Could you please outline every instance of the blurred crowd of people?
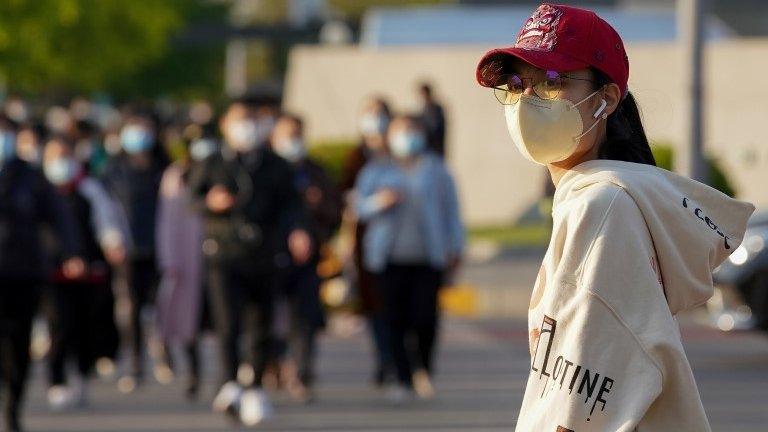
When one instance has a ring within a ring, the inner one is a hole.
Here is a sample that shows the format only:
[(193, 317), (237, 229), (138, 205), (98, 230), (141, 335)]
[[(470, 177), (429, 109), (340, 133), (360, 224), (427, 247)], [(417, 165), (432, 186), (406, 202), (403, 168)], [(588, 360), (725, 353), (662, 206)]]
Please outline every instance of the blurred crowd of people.
[[(349, 251), (334, 254), (350, 257), (340, 271), (356, 293), (358, 312), (366, 317), (375, 351), (373, 383), (386, 389), (391, 402), (402, 403), (413, 394), (429, 399), (435, 393), (431, 380), (439, 319), (438, 292), (460, 264), (464, 235), (454, 183), (444, 161), (445, 118), (428, 85), (419, 87), (424, 109), (415, 115), (392, 114), (384, 98), (368, 99), (359, 115), (360, 143), (347, 154), (339, 180), (308, 155), (303, 120), (268, 101), (236, 101), (217, 114), (210, 104), (200, 101), (182, 107), (168, 104), (115, 106), (77, 97), (67, 106), (34, 106), (19, 98), (6, 98), (0, 118), (0, 384), (8, 430), (20, 430), (19, 413), (30, 362), (30, 333), (36, 316), (44, 317), (50, 337), (47, 351), (48, 401), (52, 410), (64, 410), (87, 403), (87, 382), (94, 369), (119, 369), (118, 390), (129, 394), (145, 382), (145, 365), (151, 364), (154, 377), (163, 384), (185, 369), (187, 396), (196, 397), (200, 386), (199, 344), (202, 332), (211, 329), (218, 340), (220, 380), (212, 408), (253, 426), (273, 414), (266, 386), (270, 376), (300, 402), (312, 401), (317, 334), (325, 326), (325, 311), (320, 298), (321, 262), (333, 254), (332, 241), (342, 229), (354, 240)], [(123, 304), (128, 306), (123, 320), (116, 319)]]

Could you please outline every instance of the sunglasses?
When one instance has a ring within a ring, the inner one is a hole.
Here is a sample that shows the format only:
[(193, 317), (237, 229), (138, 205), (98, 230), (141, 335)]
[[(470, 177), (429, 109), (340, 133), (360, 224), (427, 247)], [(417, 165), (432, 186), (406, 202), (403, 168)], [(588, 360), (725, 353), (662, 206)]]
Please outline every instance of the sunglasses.
[(574, 77), (567, 75), (561, 74), (555, 71), (546, 71), (545, 75), (539, 78), (523, 77), (517, 74), (510, 74), (502, 75), (498, 78), (495, 86), (493, 86), (494, 95), (501, 104), (506, 105), (512, 105), (518, 102), (521, 96), (527, 87), (525, 82), (528, 82), (530, 86), (538, 97), (549, 100), (557, 98), (564, 85), (564, 80), (575, 80), (595, 83), (595, 81), (590, 79)]

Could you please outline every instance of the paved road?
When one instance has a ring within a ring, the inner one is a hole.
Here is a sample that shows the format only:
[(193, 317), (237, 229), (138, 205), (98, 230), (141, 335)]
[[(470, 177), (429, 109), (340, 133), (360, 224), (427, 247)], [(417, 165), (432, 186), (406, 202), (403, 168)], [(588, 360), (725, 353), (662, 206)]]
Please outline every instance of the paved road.
[[(306, 406), (295, 404), (283, 395), (276, 396), (276, 418), (259, 429), (271, 431), (468, 431), (499, 431), (512, 429), (523, 383), (526, 360), (525, 343), (508, 343), (501, 339), (518, 339), (524, 335), (506, 325), (497, 336), (471, 322), (449, 321), (444, 324), (444, 341), (439, 360), (440, 375), (436, 385), (439, 394), (435, 400), (398, 408), (385, 404), (383, 394), (368, 385), (371, 371), (369, 348), (363, 333), (348, 337), (326, 337), (322, 343), (319, 370), (318, 397), (316, 403)], [(181, 383), (164, 386), (152, 382), (131, 395), (119, 394), (111, 382), (96, 382), (93, 389), (91, 409), (62, 414), (50, 414), (45, 405), (42, 372), (38, 365), (28, 404), (26, 424), (30, 431), (206, 431), (230, 430), (232, 426), (219, 416), (210, 413), (208, 403), (214, 392), (215, 370), (212, 359), (208, 363), (200, 402), (192, 403), (183, 400)], [(213, 350), (214, 341), (207, 341), (208, 353)]]
[[(319, 398), (312, 406), (299, 406), (280, 394), (277, 398), (277, 417), (260, 429), (272, 431), (508, 431), (513, 430), (528, 363), (523, 322), (517, 321), (478, 321), (448, 320), (443, 327), (444, 342), (439, 359), (440, 372), (437, 380), (438, 398), (430, 402), (419, 402), (407, 407), (395, 408), (384, 403), (382, 395), (367, 385), (370, 369), (367, 343), (362, 333), (348, 338), (327, 337), (323, 340), (320, 367)], [(45, 407), (40, 364), (37, 368), (26, 414), (27, 426), (34, 431), (202, 431), (230, 430), (233, 426), (209, 411), (207, 403), (213, 393), (214, 367), (209, 360), (200, 401), (192, 404), (182, 399), (180, 383), (167, 386), (150, 383), (135, 394), (118, 394), (112, 382), (96, 382), (92, 392), (92, 404), (89, 409), (65, 414), (50, 414)], [(714, 431), (732, 432), (768, 431), (768, 337), (751, 333), (725, 335), (700, 327), (687, 325), (683, 328), (686, 345)], [(214, 342), (207, 340), (208, 352), (212, 351)]]
[[(276, 395), (276, 417), (259, 429), (270, 431), (513, 431), (528, 367), (528, 356), (524, 318), (512, 313), (509, 318), (494, 320), (447, 319), (443, 323), (437, 382), (438, 397), (433, 401), (416, 403), (401, 408), (386, 405), (383, 395), (368, 385), (371, 369), (368, 343), (362, 328), (354, 329), (344, 336), (324, 335), (321, 346), (317, 403), (309, 406), (296, 405), (283, 395)], [(114, 382), (100, 381), (93, 384), (89, 409), (61, 414), (51, 414), (45, 406), (42, 365), (36, 364), (25, 417), (27, 428), (32, 431), (216, 431), (237, 429), (224, 419), (211, 413), (208, 404), (213, 395), (216, 370), (213, 357), (215, 340), (205, 339), (205, 380), (199, 402), (187, 402), (182, 396), (181, 382), (165, 386), (151, 382), (134, 394), (126, 395), (116, 392)], [(754, 333), (725, 334), (695, 324), (691, 318), (682, 319), (684, 341), (714, 430), (725, 432), (768, 431), (768, 337)], [(493, 274), (485, 274), (480, 266), (469, 269), (464, 277), (487, 282), (509, 280), (503, 273), (506, 268), (525, 279), (539, 267), (531, 260), (526, 271), (525, 264), (486, 266)], [(510, 287), (513, 292), (504, 301), (524, 301), (523, 306), (511, 305), (510, 310), (524, 310), (527, 303), (526, 286)]]

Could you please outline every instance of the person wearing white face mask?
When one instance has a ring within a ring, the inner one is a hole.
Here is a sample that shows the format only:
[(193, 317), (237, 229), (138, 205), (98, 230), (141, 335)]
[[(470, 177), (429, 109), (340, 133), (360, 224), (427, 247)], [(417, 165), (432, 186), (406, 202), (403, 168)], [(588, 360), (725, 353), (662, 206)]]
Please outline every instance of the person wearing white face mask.
[(698, 432), (711, 430), (681, 340), (676, 314), (706, 302), (713, 292), (711, 272), (740, 244), (753, 205), (733, 199), (705, 185), (656, 167), (634, 98), (628, 88), (629, 61), (619, 34), (604, 20), (589, 10), (545, 3), (525, 22), (513, 46), (488, 51), (478, 63), (476, 77), (481, 86), (492, 88), (503, 109), (511, 139), (524, 158), (547, 167), (555, 187), (552, 237), (531, 296), (528, 315), (530, 371), (516, 426), (519, 432), (557, 431), (675, 431)]
[[(245, 425), (256, 425), (271, 415), (272, 409), (267, 395), (262, 389), (262, 378), (273, 348), (272, 325), (274, 310), (274, 285), (278, 266), (285, 266), (292, 262), (300, 266), (308, 262), (315, 247), (309, 234), (301, 200), (293, 185), (292, 167), (265, 144), (274, 122), (265, 108), (257, 118), (250, 107), (242, 103), (233, 103), (219, 120), (226, 148), (222, 153), (211, 156), (193, 169), (190, 179), (190, 189), (195, 207), (202, 212), (204, 221), (202, 249), (206, 259), (209, 295), (212, 315), (221, 343), (222, 375), (220, 389), (213, 403), (214, 411), (236, 413)], [(240, 364), (240, 336), (248, 333), (253, 339), (250, 344), (254, 381), (245, 387), (236, 381)], [(252, 327), (247, 332), (240, 323), (244, 321)]]
[(203, 284), (204, 278), (202, 243), (203, 239), (203, 222), (200, 212), (194, 208), (190, 191), (190, 178), (194, 169), (216, 155), (217, 145), (213, 138), (204, 135), (202, 130), (187, 126), (183, 137), (182, 148), (178, 159), (166, 168), (161, 181), (159, 194), (156, 235), (157, 256), (161, 279), (155, 304), (157, 329), (163, 344), (162, 360), (155, 365), (155, 375), (160, 382), (169, 382), (178, 371), (172, 347), (176, 345), (180, 347), (187, 364), (186, 396), (192, 400), (198, 395), (200, 381), (200, 358), (198, 341), (201, 335), (204, 300)]
[(81, 278), (85, 271), (85, 263), (80, 256), (82, 248), (78, 227), (70, 210), (64, 203), (41, 171), (17, 157), (14, 147), (16, 124), (0, 113), (0, 297), (0, 351), (3, 357), (0, 363), (0, 385), (3, 389), (2, 418), (5, 430), (14, 431), (21, 430), (20, 415), (30, 362), (30, 337), (33, 318), (36, 313), (42, 286), (49, 282), (51, 254), (41, 233), (45, 232), (60, 246), (61, 274), (73, 279)]
[(159, 277), (156, 262), (156, 217), (158, 192), (165, 162), (156, 146), (155, 125), (150, 116), (143, 114), (136, 114), (128, 117), (118, 137), (122, 152), (109, 159), (104, 169), (101, 178), (107, 189), (122, 208), (127, 218), (131, 236), (130, 248), (128, 248), (125, 268), (126, 279), (131, 310), (129, 322), (129, 331), (124, 333), (126, 345), (130, 346), (130, 364), (126, 375), (118, 379), (118, 389), (122, 392), (132, 392), (142, 383), (144, 376), (144, 355), (145, 351), (144, 330), (141, 323), (141, 311), (146, 308), (154, 297)]
[[(439, 314), (437, 301), (438, 289), (456, 271), (463, 251), (464, 233), (453, 179), (441, 158), (427, 151), (425, 132), (416, 118), (401, 116), (391, 122), (387, 136), (391, 158), (388, 162), (371, 164), (364, 168), (357, 182), (355, 208), (358, 218), (369, 225), (364, 240), (366, 269), (376, 274), (384, 302), (384, 314), (389, 333), (389, 344), (397, 371), (398, 385), (388, 394), (393, 402), (400, 403), (413, 391), (421, 398), (432, 398), (434, 391), (431, 380)], [(417, 341), (417, 351), (412, 353), (407, 342), (413, 336)]]
[(375, 287), (375, 276), (364, 267), (364, 249), (362, 244), (366, 228), (365, 222), (356, 219), (352, 210), (355, 199), (354, 186), (364, 166), (388, 160), (385, 134), (391, 118), (391, 113), (387, 101), (380, 97), (366, 99), (358, 118), (358, 127), (360, 138), (358, 145), (346, 155), (341, 174), (340, 185), (347, 207), (344, 217), (345, 222), (341, 229), (351, 231), (350, 235), (355, 240), (349, 255), (347, 267), (351, 270), (350, 282), (358, 294), (361, 314), (367, 318), (369, 331), (376, 356), (372, 383), (379, 388), (394, 377), (394, 366), (388, 342), (388, 333), (383, 315), (381, 295)]
[[(118, 340), (117, 328), (113, 318), (112, 267), (124, 262), (129, 236), (125, 216), (100, 183), (86, 174), (81, 164), (75, 159), (72, 145), (63, 137), (53, 137), (45, 144), (42, 161), (44, 174), (54, 186), (66, 207), (74, 216), (82, 241), (85, 264), (85, 273), (77, 278), (70, 277), (61, 269), (56, 272), (48, 291), (50, 307), (46, 308), (51, 338), (51, 345), (48, 356), (49, 380), (48, 401), (51, 409), (58, 411), (87, 403), (87, 382), (97, 359), (103, 357), (115, 358)], [(66, 375), (67, 363), (71, 356), (76, 364), (80, 380), (68, 383)], [(61, 251), (54, 252), (57, 262), (62, 262)]]
[(281, 309), (287, 312), (282, 321), (287, 322), (286, 334), (277, 336), (286, 342), (280, 348), (281, 362), (287, 389), (293, 398), (304, 403), (311, 401), (313, 396), (315, 348), (317, 331), (326, 323), (319, 295), (320, 280), (317, 270), (321, 255), (341, 223), (342, 204), (341, 193), (322, 167), (308, 156), (303, 137), (304, 124), (300, 118), (289, 114), (283, 114), (277, 122), (271, 137), (272, 147), (276, 153), (290, 162), (294, 170), (293, 186), (301, 197), (309, 218), (313, 241), (318, 247), (313, 249), (312, 257), (303, 265), (292, 264), (280, 269), (278, 283), (279, 301), (287, 307)]

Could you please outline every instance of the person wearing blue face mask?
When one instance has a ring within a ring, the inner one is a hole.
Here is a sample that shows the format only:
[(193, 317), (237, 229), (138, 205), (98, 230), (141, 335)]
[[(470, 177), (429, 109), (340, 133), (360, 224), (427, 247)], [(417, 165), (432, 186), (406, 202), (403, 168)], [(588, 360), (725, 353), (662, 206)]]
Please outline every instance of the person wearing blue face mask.
[(20, 430), (19, 414), (30, 360), (29, 353), (31, 327), (42, 285), (47, 282), (50, 271), (48, 250), (44, 246), (42, 235), (44, 228), (49, 228), (53, 238), (60, 245), (62, 274), (73, 279), (81, 278), (85, 271), (85, 264), (80, 256), (81, 250), (79, 231), (69, 210), (40, 171), (16, 156), (14, 147), (15, 125), (4, 116), (0, 116), (0, 351), (3, 355), (0, 364), (0, 386), (4, 391), (4, 419), (6, 430)]
[[(84, 167), (75, 157), (73, 144), (64, 136), (54, 136), (48, 140), (44, 148), (42, 161), (43, 171), (46, 177), (54, 186), (65, 207), (72, 213), (80, 233), (86, 267), (84, 277), (70, 278), (60, 269), (56, 272), (47, 292), (47, 299), (50, 307), (46, 308), (51, 338), (51, 345), (48, 356), (49, 362), (49, 380), (48, 401), (52, 410), (59, 411), (70, 408), (76, 403), (87, 404), (87, 380), (97, 359), (103, 357), (112, 358), (117, 354), (118, 334), (114, 319), (114, 298), (112, 292), (112, 266), (120, 265), (125, 258), (128, 230), (125, 218), (116, 204), (99, 182), (86, 174)], [(68, 383), (66, 377), (66, 364), (70, 356), (76, 361), (80, 380)], [(58, 264), (62, 262), (61, 247), (54, 247), (51, 252)]]
[[(426, 150), (425, 133), (418, 120), (412, 117), (401, 116), (394, 118), (389, 127), (387, 137), (390, 159), (365, 166), (357, 182), (355, 208), (359, 220), (369, 225), (364, 239), (366, 268), (377, 275), (384, 302), (384, 313), (390, 334), (390, 346), (397, 370), (399, 385), (390, 392), (392, 402), (400, 403), (414, 390), (419, 397), (427, 399), (433, 396), (431, 377), (439, 314), (437, 300), (438, 290), (447, 278), (451, 278), (460, 261), (464, 242), (464, 231), (459, 211), (458, 199), (452, 177), (441, 158)], [(417, 341), (416, 353), (410, 352), (405, 342), (413, 336)]]
[(125, 270), (131, 307), (129, 330), (126, 335), (127, 341), (131, 347), (131, 362), (128, 373), (118, 381), (118, 389), (123, 392), (131, 392), (143, 379), (143, 357), (144, 351), (143, 332), (140, 319), (142, 307), (151, 303), (156, 289), (158, 274), (155, 259), (155, 230), (158, 193), (164, 166), (156, 149), (155, 125), (149, 116), (135, 115), (128, 118), (119, 134), (120, 144), (123, 151), (111, 159), (106, 165), (102, 178), (107, 188), (122, 207), (127, 217), (131, 235), (131, 248), (128, 249)]

